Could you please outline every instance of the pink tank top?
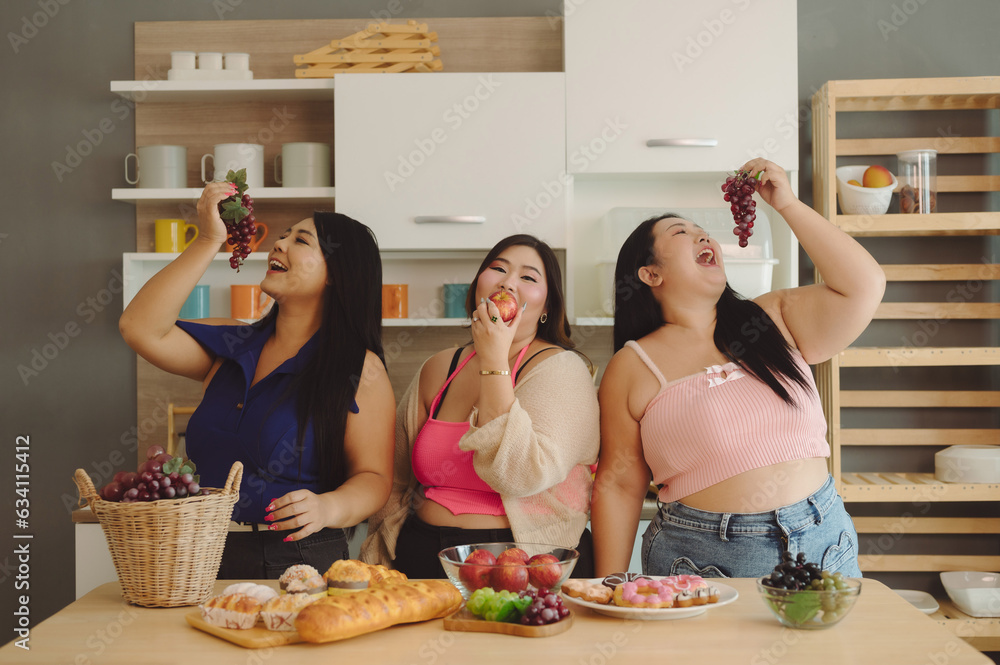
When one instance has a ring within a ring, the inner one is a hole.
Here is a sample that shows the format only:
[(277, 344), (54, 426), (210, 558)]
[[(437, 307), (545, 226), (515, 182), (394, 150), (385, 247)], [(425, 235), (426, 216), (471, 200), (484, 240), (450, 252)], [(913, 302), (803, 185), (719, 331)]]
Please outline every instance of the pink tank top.
[(809, 367), (797, 351), (793, 351), (794, 361), (804, 371), (810, 390), (790, 381), (784, 384), (797, 406), (788, 405), (767, 385), (732, 362), (706, 368), (706, 372), (668, 382), (643, 349), (633, 340), (625, 343), (638, 355), (660, 383), (660, 392), (650, 401), (640, 422), (641, 436), (645, 460), (651, 470), (654, 483), (662, 486), (657, 498), (664, 503), (673, 502), (746, 471), (782, 462), (815, 457), (829, 457), (830, 449), (825, 437), (827, 428), (820, 400)]
[[(433, 417), (448, 385), (475, 354), (474, 350), (445, 381), (432, 403), (428, 418), (415, 439), (411, 459), (414, 474), (417, 480), (424, 488), (424, 496), (447, 508), (454, 514), (477, 514), (501, 516), (506, 514), (500, 495), (478, 476), (473, 466), (473, 452), (459, 449), (459, 441), (470, 427), (470, 422), (451, 422), (438, 420)], [(527, 349), (527, 344), (517, 357), (511, 375), (513, 386), (517, 369)]]

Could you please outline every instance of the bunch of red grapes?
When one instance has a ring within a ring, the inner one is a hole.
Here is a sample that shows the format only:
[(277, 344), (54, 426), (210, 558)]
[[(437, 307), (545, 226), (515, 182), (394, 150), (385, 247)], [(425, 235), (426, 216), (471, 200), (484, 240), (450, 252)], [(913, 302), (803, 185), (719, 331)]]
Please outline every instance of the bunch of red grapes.
[(750, 172), (738, 171), (733, 175), (728, 177), (722, 187), (725, 201), (729, 202), (734, 221), (737, 225), (733, 232), (739, 237), (739, 247), (746, 247), (753, 228), (756, 217), (755, 212), (756, 203), (752, 197), (759, 182)]
[(566, 617), (571, 613), (565, 608), (559, 595), (546, 589), (529, 589), (520, 592), (519, 597), (532, 597), (532, 603), (525, 610), (520, 620), (521, 625), (539, 626), (557, 622)]
[(253, 200), (246, 192), (247, 187), (245, 168), (238, 171), (229, 170), (226, 180), (236, 185), (238, 191), (228, 198), (219, 203), (219, 209), (220, 215), (227, 226), (228, 233), (227, 244), (233, 248), (229, 264), (238, 272), (244, 260), (251, 253), (250, 242), (256, 235), (257, 229), (255, 223), (256, 219), (253, 213)]
[(147, 450), (147, 460), (140, 464), (136, 472), (119, 471), (112, 480), (100, 490), (100, 496), (107, 501), (128, 503), (150, 501), (161, 499), (178, 499), (208, 493), (199, 486), (199, 476), (195, 475), (195, 466), (193, 462), (166, 453), (161, 445), (152, 445)]

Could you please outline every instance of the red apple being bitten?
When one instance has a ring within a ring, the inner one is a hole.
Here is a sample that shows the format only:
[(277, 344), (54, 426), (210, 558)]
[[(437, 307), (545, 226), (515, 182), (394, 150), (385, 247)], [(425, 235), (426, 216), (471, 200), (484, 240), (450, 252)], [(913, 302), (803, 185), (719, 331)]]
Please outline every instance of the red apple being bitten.
[(527, 569), (522, 562), (508, 560), (504, 563), (500, 564), (493, 568), (490, 577), (490, 586), (497, 591), (507, 590), (516, 593), (526, 589), (528, 585), (529, 578)]
[(505, 323), (510, 321), (516, 316), (518, 305), (517, 301), (511, 293), (504, 289), (502, 289), (489, 295), (489, 299), (497, 306), (502, 319)]
[(473, 590), (485, 587), (490, 585), (490, 570), (496, 563), (496, 557), (489, 550), (477, 549), (470, 553), (466, 558), (464, 564), (475, 564), (461, 566), (459, 572), (460, 579), (467, 588)]
[(551, 554), (539, 554), (528, 559), (528, 570), (529, 582), (537, 588), (552, 588), (558, 584), (562, 575), (562, 570), (558, 558)]

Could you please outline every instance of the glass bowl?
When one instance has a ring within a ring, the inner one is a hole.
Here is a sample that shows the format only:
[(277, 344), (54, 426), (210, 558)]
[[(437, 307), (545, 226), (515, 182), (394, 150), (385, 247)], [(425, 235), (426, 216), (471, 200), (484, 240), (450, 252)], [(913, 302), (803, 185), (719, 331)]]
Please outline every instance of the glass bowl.
[[(447, 548), (438, 553), (441, 564), (449, 579), (467, 600), (473, 591), (479, 588), (490, 587), (497, 591), (506, 589), (515, 593), (530, 588), (546, 588), (557, 591), (571, 573), (579, 557), (577, 550), (548, 544), (501, 542), (464, 545)], [(509, 550), (517, 550), (505, 554)]]
[(853, 607), (861, 591), (861, 580), (854, 578), (844, 578), (847, 588), (826, 590), (791, 590), (768, 587), (757, 581), (757, 590), (766, 604), (782, 625), (798, 629), (824, 629), (835, 625), (845, 617)]

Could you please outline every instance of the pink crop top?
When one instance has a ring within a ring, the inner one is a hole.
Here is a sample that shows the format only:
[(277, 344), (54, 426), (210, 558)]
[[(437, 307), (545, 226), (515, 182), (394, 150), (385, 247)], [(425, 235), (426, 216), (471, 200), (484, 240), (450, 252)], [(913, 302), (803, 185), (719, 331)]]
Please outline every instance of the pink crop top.
[(784, 383), (797, 406), (788, 405), (765, 384), (732, 362), (706, 368), (706, 373), (689, 376), (669, 383), (642, 348), (633, 340), (625, 343), (638, 355), (659, 381), (660, 391), (649, 403), (640, 422), (641, 436), (645, 460), (652, 472), (653, 482), (661, 486), (658, 499), (665, 503), (673, 502), (746, 471), (786, 461), (816, 457), (829, 457), (830, 449), (825, 437), (827, 428), (820, 400), (809, 368), (797, 350), (792, 352), (795, 362), (803, 370), (811, 389), (807, 390), (795, 382)]
[[(454, 514), (478, 514), (500, 516), (506, 515), (500, 495), (478, 476), (473, 466), (473, 452), (459, 449), (459, 441), (470, 428), (470, 422), (450, 422), (437, 420), (434, 416), (445, 391), (449, 384), (475, 354), (474, 350), (449, 376), (432, 402), (428, 418), (415, 439), (411, 459), (414, 475), (424, 490), (424, 496), (444, 506)], [(528, 347), (524, 347), (517, 357), (511, 375), (512, 385), (515, 380), (517, 369)]]

